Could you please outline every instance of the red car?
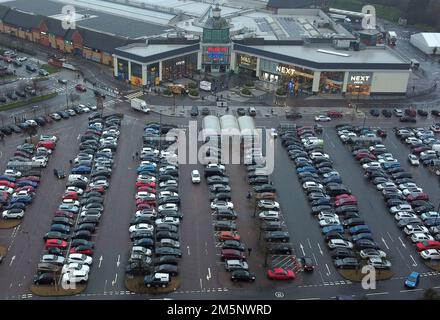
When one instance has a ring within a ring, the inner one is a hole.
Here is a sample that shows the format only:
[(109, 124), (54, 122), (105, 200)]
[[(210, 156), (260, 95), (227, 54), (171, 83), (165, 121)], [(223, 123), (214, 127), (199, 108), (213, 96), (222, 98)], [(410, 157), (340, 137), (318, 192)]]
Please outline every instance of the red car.
[(5, 180), (0, 180), (0, 185), (9, 187), (10, 188), (15, 188), (15, 183)]
[(219, 241), (234, 240), (235, 240), (239, 241), (241, 237), (240, 236), (237, 232), (233, 231), (221, 231), (218, 236)]
[(357, 201), (355, 197), (351, 198), (343, 198), (336, 201), (335, 202), (335, 206), (338, 207), (345, 205), (357, 205)]
[(237, 259), (242, 260), (246, 259), (245, 253), (238, 250), (232, 249), (222, 249), (221, 252), (221, 258), (222, 260), (233, 259)]
[(411, 194), (407, 196), (407, 201), (411, 202), (413, 201), (420, 200), (424, 200), (428, 201), (429, 199), (429, 198), (428, 194), (423, 192), (424, 193), (421, 193), (413, 195)]
[(81, 84), (77, 84), (75, 87), (76, 90), (82, 92), (86, 92), (87, 90), (87, 88), (83, 85)]
[(34, 187), (30, 186), (22, 186), (24, 187), (20, 187), (16, 189), (15, 188), (15, 192), (18, 192), (24, 190), (28, 191), (30, 193), (35, 193), (36, 191)]
[(17, 178), (17, 182), (21, 181), (25, 181), (27, 180), (32, 181), (38, 183), (40, 182), (40, 178), (35, 176), (25, 176), (27, 177), (22, 177), (18, 179)]
[(345, 199), (347, 198), (356, 200), (356, 197), (354, 195), (346, 194), (340, 194), (342, 195), (337, 195), (335, 198), (336, 201), (341, 199)]
[(431, 150), (431, 148), (430, 147), (422, 146), (423, 147), (418, 147), (413, 150), (412, 153), (417, 155), (418, 154), (419, 154), (425, 151)]
[(77, 253), (83, 254), (91, 256), (93, 255), (93, 249), (88, 247), (80, 246), (76, 247), (74, 247), (70, 249), (70, 254)]
[(422, 251), (430, 249), (440, 249), (440, 242), (438, 241), (424, 241), (416, 243), (416, 247), (418, 251)]
[(157, 201), (155, 200), (149, 200), (137, 199), (136, 201), (136, 205), (147, 204), (153, 206), (157, 206)]
[(364, 158), (368, 158), (367, 157), (373, 160), (376, 160), (376, 158), (373, 154), (366, 152), (362, 152), (358, 153), (355, 157), (355, 159), (359, 161), (360, 160)]
[(60, 210), (56, 211), (54, 216), (57, 217), (66, 217), (72, 219), (73, 219), (75, 215), (71, 212), (63, 211), (58, 211)]
[(44, 147), (51, 150), (54, 150), (56, 145), (55, 142), (47, 140), (43, 141), (39, 141), (36, 147), (38, 148), (40, 147)]
[(140, 204), (136, 206), (137, 210), (152, 209), (154, 209), (154, 207), (148, 204), (143, 203), (141, 204)]
[(68, 245), (68, 244), (66, 241), (58, 239), (47, 239), (45, 245), (45, 249), (52, 248), (66, 249)]
[(156, 183), (154, 182), (147, 182), (137, 181), (135, 185), (136, 187), (147, 186), (152, 188), (156, 188)]
[(89, 192), (93, 191), (98, 192), (102, 194), (106, 193), (105, 192), (105, 188), (102, 186), (98, 186), (94, 187), (87, 187), (86, 191), (84, 192)]
[(157, 190), (151, 187), (147, 186), (142, 186), (137, 188), (137, 192), (143, 191), (156, 194), (157, 192)]
[(291, 280), (295, 279), (296, 275), (295, 274), (292, 270), (288, 270), (283, 268), (272, 268), (274, 269), (270, 269), (267, 271), (267, 275), (269, 279), (282, 280)]
[(74, 192), (65, 192), (63, 196), (63, 200), (65, 199), (69, 199), (78, 200), (79, 198), (78, 194)]
[(328, 117), (333, 118), (342, 118), (343, 116), (344, 115), (340, 112), (336, 111), (328, 111), (327, 114)]
[(8, 63), (12, 63), (14, 60), (10, 57), (4, 57), (4, 61)]

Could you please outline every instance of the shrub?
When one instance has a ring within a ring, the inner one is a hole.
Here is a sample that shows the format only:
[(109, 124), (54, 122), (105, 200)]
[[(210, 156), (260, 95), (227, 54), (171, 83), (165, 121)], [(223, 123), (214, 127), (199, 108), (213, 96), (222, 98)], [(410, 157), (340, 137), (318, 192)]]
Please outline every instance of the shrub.
[(189, 83), (188, 86), (189, 89), (196, 89), (197, 87), (198, 86), (194, 83)]
[(164, 89), (162, 93), (164, 93), (162, 94), (168, 96), (172, 95), (172, 91), (171, 93), (170, 89), (166, 88), (167, 89)]
[(277, 95), (282, 96), (286, 95), (287, 93), (285, 89), (280, 87), (280, 88), (277, 89), (276, 92)]
[(246, 82), (245, 85), (247, 87), (254, 87), (255, 84), (253, 83), (255, 82), (250, 80)]
[(241, 91), (241, 92), (243, 95), (247, 95), (247, 96), (251, 95), (251, 91), (249, 89), (245, 88), (244, 87)]
[(198, 96), (199, 95), (199, 91), (195, 89), (193, 89), (189, 91), (189, 95), (194, 96)]

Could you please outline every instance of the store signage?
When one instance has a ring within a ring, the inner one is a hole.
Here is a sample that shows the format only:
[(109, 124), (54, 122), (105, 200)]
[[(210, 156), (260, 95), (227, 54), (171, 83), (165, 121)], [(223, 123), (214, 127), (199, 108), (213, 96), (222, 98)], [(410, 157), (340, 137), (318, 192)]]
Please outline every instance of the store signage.
[(278, 65), (277, 67), (276, 65), (276, 71), (281, 73), (284, 74), (293, 76), (295, 74), (295, 70), (296, 69), (292, 68), (287, 67)]
[(228, 52), (228, 48), (226, 47), (208, 47), (207, 50), (209, 52), (221, 52), (225, 53)]
[(359, 85), (370, 85), (372, 81), (372, 73), (349, 73), (348, 84)]
[(177, 66), (180, 65), (184, 65), (185, 64), (185, 60), (180, 60), (182, 61), (178, 61), (174, 64)]
[(241, 64), (245, 64), (249, 65), (252, 64), (252, 60), (251, 57), (247, 56), (242, 56), (244, 55), (240, 56), (240, 62)]

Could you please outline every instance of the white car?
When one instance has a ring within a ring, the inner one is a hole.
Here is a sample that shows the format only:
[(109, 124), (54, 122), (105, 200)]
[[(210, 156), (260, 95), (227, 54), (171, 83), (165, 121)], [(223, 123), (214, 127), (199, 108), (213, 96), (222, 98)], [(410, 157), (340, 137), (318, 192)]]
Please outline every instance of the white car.
[(21, 209), (11, 209), (3, 211), (2, 216), (2, 218), (6, 220), (7, 219), (19, 219), (23, 218), (25, 211)]
[(279, 212), (277, 211), (273, 211), (269, 210), (267, 211), (263, 211), (259, 213), (259, 218), (262, 220), (279, 220)]
[(440, 216), (440, 214), (438, 212), (434, 211), (429, 211), (431, 212), (426, 212), (421, 215), (420, 218), (424, 221), (431, 218), (439, 218)]
[(191, 173), (191, 179), (192, 183), (197, 184), (195, 183), (199, 183), (201, 182), (201, 178), (200, 174), (198, 170), (192, 170)]
[(271, 128), (269, 132), (271, 137), (276, 138), (278, 137), (278, 133), (276, 129), (275, 128)]
[(177, 158), (178, 156), (177, 154), (166, 151), (161, 151), (160, 156), (161, 158), (165, 158), (170, 159)]
[(70, 263), (68, 264), (64, 264), (61, 272), (64, 274), (65, 273), (67, 273), (75, 271), (82, 271), (87, 274), (89, 273), (90, 269), (90, 267), (89, 266), (85, 264), (75, 263)]
[(20, 191), (13, 193), (13, 195), (11, 196), (16, 197), (25, 197), (30, 196), (32, 195), (28, 192), (30, 191), (24, 190), (20, 190)]
[(179, 195), (178, 193), (169, 191), (161, 191), (158, 195), (159, 200), (160, 198), (173, 196), (174, 197), (178, 197)]
[(152, 199), (156, 199), (156, 195), (153, 193), (146, 192), (144, 191), (139, 191), (141, 192), (137, 192), (135, 196), (135, 199), (146, 199), (144, 198)]
[(353, 244), (350, 242), (345, 240), (339, 239), (331, 239), (328, 243), (329, 248), (333, 249), (334, 248), (346, 248), (350, 249), (353, 248)]
[(429, 250), (424, 250), (420, 252), (420, 255), (423, 259), (428, 260), (440, 260), (440, 250), (436, 249), (427, 249)]
[(386, 182), (378, 184), (376, 187), (379, 191), (381, 191), (385, 188), (394, 188), (396, 187), (395, 183), (394, 183), (390, 181), (391, 182)]
[(212, 201), (210, 206), (212, 210), (219, 209), (234, 209), (234, 206), (232, 202), (220, 200), (215, 200), (213, 201)]
[(12, 177), (18, 178), (22, 176), (22, 173), (19, 171), (11, 169), (8, 169), (4, 171), (4, 175)]
[(404, 212), (397, 212), (394, 216), (394, 218), (398, 221), (402, 220), (400, 219), (414, 218), (418, 218), (416, 217), (418, 216), (413, 213), (402, 211)]
[(92, 217), (97, 217), (98, 219), (103, 215), (99, 212), (91, 211), (93, 212), (91, 212), (87, 210), (83, 211), (80, 214), (81, 217), (90, 217), (94, 216)]
[(74, 253), (75, 254), (70, 254), (67, 258), (67, 263), (76, 263), (85, 264), (90, 266), (92, 264), (93, 260), (93, 258), (89, 256), (84, 254)]
[(404, 189), (413, 188), (415, 187), (416, 188), (418, 187), (415, 183), (411, 182), (407, 183), (401, 184), (397, 187), (399, 187), (399, 189), (404, 190)]
[(322, 189), (323, 189), (323, 185), (312, 181), (308, 181), (303, 183), (303, 189), (306, 190), (310, 188), (312, 188), (316, 187)]
[(437, 155), (436, 151), (432, 150), (426, 150), (428, 151), (421, 152), (420, 155), (421, 156), (433, 155)]
[(280, 206), (278, 202), (271, 200), (259, 200), (257, 204), (258, 208), (260, 208), (272, 210), (278, 211), (280, 208)]
[(151, 249), (146, 248), (141, 246), (133, 246), (131, 252), (133, 254), (138, 254), (142, 255), (151, 256), (152, 254), (152, 253)]
[(0, 186), (0, 192), (3, 193), (13, 194), (14, 193), (14, 189), (6, 186)]
[(29, 126), (38, 126), (37, 122), (34, 120), (26, 120), (25, 123)]
[(62, 282), (65, 283), (69, 284), (72, 283), (84, 283), (88, 281), (88, 273), (85, 272), (81, 270), (74, 270), (74, 271), (67, 273), (63, 274), (62, 278)]
[(160, 150), (149, 147), (143, 147), (141, 151), (141, 154), (146, 154), (153, 153), (154, 155), (158, 155)]
[(415, 233), (411, 235), (411, 241), (414, 243), (425, 241), (433, 241), (434, 239), (431, 235), (423, 233)]
[(429, 233), (429, 231), (425, 226), (417, 225), (407, 225), (404, 229), (405, 234), (410, 235), (414, 234), (415, 233)]
[(35, 162), (39, 163), (40, 167), (46, 167), (47, 165), (48, 158), (45, 156), (36, 156), (32, 158), (32, 161)]
[(146, 223), (141, 223), (139, 224), (130, 226), (129, 229), (129, 233), (133, 233), (133, 232), (142, 230), (143, 231), (151, 231), (151, 233), (154, 229), (154, 226)]
[(136, 211), (135, 216), (135, 217), (139, 217), (156, 218), (157, 216), (157, 212), (153, 209), (154, 210), (148, 209), (146, 210), (140, 210)]
[(78, 194), (78, 195), (82, 195), (84, 191), (83, 189), (77, 187), (71, 186), (70, 186), (66, 188), (66, 192), (74, 192)]
[(369, 151), (374, 151), (376, 149), (381, 148), (379, 149), (384, 149), (384, 148), (386, 149), (385, 145), (381, 144), (376, 144), (378, 145), (371, 146), (369, 147)]
[(151, 176), (145, 175), (141, 175), (143, 174), (139, 175), (138, 174), (137, 181), (137, 182), (141, 182), (146, 183), (156, 182), (156, 178)]
[(172, 165), (166, 165), (168, 166), (161, 167), (159, 170), (159, 172), (163, 172), (169, 170), (177, 170), (178, 168), (176, 166)]
[(60, 265), (64, 264), (65, 259), (64, 257), (50, 254), (46, 254), (48, 255), (43, 255), (43, 256), (40, 261), (40, 262), (45, 263), (50, 263), (58, 265)]
[(417, 156), (413, 154), (409, 154), (408, 156), (408, 160), (411, 165), (415, 166), (419, 166), (420, 164), (419, 160)]
[(50, 135), (40, 135), (40, 141), (50, 141), (57, 142), (57, 140), (58, 140), (56, 136)]
[(377, 169), (381, 168), (381, 166), (380, 162), (373, 161), (373, 162), (363, 164), (362, 167), (364, 169), (375, 168), (379, 168)]
[(400, 162), (392, 156), (387, 156), (385, 157), (379, 158), (378, 161), (380, 164), (389, 163), (395, 162), (394, 163)]
[(422, 193), (423, 193), (423, 189), (422, 188), (414, 187), (416, 188), (411, 188), (403, 189), (402, 192), (404, 196), (408, 196), (409, 194)]
[(64, 204), (68, 204), (79, 207), (80, 206), (80, 202), (76, 200), (72, 199), (63, 199), (62, 202)]
[(17, 61), (22, 62), (26, 61), (28, 58), (24, 56), (22, 57), (20, 57), (16, 59)]
[(398, 212), (413, 212), (412, 206), (408, 204), (401, 204), (390, 208), (390, 213), (394, 214)]
[(318, 214), (318, 218), (319, 220), (328, 219), (339, 219), (339, 216), (337, 214), (328, 212), (322, 212)]
[(178, 182), (175, 180), (169, 180), (161, 182), (159, 184), (160, 189), (161, 188), (170, 187), (170, 186), (174, 187), (178, 187)]
[(331, 121), (331, 118), (327, 116), (323, 115), (317, 115), (319, 116), (315, 116), (315, 121), (320, 122), (326, 122)]
[(363, 259), (367, 259), (376, 257), (381, 258), (386, 258), (386, 256), (387, 256), (385, 252), (381, 250), (371, 249), (364, 249), (360, 251), (360, 257)]
[(109, 182), (106, 180), (97, 180), (95, 181), (90, 183), (89, 185), (91, 188), (98, 187), (104, 187), (105, 189), (109, 187)]
[(161, 224), (167, 224), (178, 225), (180, 224), (180, 220), (179, 218), (171, 217), (166, 217), (159, 219), (155, 220), (156, 225)]
[(158, 207), (158, 211), (159, 213), (165, 210), (171, 210), (178, 211), (178, 209), (179, 209), (177, 204), (173, 203), (166, 203), (162, 205), (161, 205)]
[(322, 228), (323, 227), (329, 226), (340, 225), (340, 221), (339, 219), (329, 218), (325, 218), (321, 220), (319, 220), (319, 223)]
[(112, 135), (119, 136), (120, 134), (120, 132), (119, 131), (114, 129), (109, 129), (111, 130), (107, 130), (103, 131), (102, 135)]
[(149, 165), (154, 167), (155, 169), (157, 166), (157, 164), (153, 162), (149, 161), (141, 161), (140, 164), (142, 166), (147, 166)]
[(217, 168), (223, 171), (226, 169), (224, 165), (215, 163), (209, 163), (211, 164), (207, 164), (206, 167), (207, 168)]
[(52, 154), (52, 150), (44, 147), (39, 147), (36, 149), (36, 153), (45, 156)]
[(312, 152), (310, 155), (310, 157), (313, 161), (313, 159), (323, 157), (329, 159), (329, 155), (324, 153), (318, 152)]

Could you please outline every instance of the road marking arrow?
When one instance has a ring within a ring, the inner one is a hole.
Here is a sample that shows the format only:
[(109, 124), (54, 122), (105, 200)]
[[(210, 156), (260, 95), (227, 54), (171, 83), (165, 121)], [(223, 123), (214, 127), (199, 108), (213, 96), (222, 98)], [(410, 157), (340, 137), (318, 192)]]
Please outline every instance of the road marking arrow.
[(401, 238), (402, 237), (398, 237), (399, 240), (404, 248), (406, 248), (406, 246)]
[(187, 248), (188, 255), (190, 255), (190, 247), (188, 245)]
[(99, 259), (99, 263), (98, 268), (102, 267), (101, 266), (102, 260), (103, 260), (103, 256), (101, 255)]
[(326, 267), (327, 271), (326, 276), (330, 276), (331, 274), (328, 264), (326, 264)]
[(115, 278), (112, 282), (112, 286), (114, 286), (116, 284), (118, 276), (118, 275), (116, 272)]
[(301, 242), (300, 244), (300, 248), (302, 252), (303, 256), (305, 256), (305, 253), (304, 248)]
[(11, 259), (11, 261), (9, 265), (10, 267), (14, 261), (16, 257), (15, 254)]
[(413, 261), (414, 262), (412, 266), (415, 267), (418, 265), (413, 256), (411, 254), (410, 257)]
[(210, 280), (211, 278), (211, 272), (209, 267), (208, 270), (208, 274), (206, 278), (208, 279), (206, 280)]
[(116, 262), (117, 266), (118, 268), (120, 264), (120, 255), (118, 255), (117, 264)]
[(384, 238), (382, 236), (382, 241), (387, 249), (389, 250), (389, 248)]

